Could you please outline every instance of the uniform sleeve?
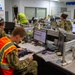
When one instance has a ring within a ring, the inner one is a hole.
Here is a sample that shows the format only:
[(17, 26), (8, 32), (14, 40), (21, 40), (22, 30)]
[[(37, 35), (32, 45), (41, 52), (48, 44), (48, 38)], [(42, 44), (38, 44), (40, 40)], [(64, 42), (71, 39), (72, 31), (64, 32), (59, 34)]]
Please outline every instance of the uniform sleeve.
[(70, 21), (69, 22), (69, 26), (71, 31), (72, 31), (72, 25)]
[(15, 70), (19, 70), (24, 68), (28, 66), (29, 62), (30, 62), (28, 58), (22, 61), (19, 61), (18, 55), (16, 54), (18, 54), (16, 50), (13, 51), (9, 53), (8, 53), (6, 57), (10, 67), (13, 68), (15, 68)]
[(58, 25), (59, 28), (63, 28), (64, 30), (64, 22), (62, 21), (60, 21)]

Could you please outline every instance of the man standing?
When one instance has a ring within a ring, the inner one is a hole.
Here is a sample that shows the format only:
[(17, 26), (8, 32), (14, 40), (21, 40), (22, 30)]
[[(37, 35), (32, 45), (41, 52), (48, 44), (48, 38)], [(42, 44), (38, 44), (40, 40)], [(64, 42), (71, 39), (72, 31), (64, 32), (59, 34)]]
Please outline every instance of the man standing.
[(61, 20), (58, 25), (58, 27), (63, 29), (68, 32), (71, 32), (72, 30), (72, 26), (71, 22), (66, 19), (68, 16), (68, 15), (63, 13), (62, 15), (61, 13)]
[(20, 13), (18, 13), (17, 20), (20, 24), (28, 24), (28, 21), (25, 15), (26, 14)]

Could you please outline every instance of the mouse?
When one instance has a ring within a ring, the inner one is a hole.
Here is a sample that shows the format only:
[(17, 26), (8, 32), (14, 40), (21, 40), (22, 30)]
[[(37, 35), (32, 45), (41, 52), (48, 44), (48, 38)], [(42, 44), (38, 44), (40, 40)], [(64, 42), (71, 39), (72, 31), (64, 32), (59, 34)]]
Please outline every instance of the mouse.
[(45, 54), (46, 52), (47, 51), (43, 51), (42, 54)]

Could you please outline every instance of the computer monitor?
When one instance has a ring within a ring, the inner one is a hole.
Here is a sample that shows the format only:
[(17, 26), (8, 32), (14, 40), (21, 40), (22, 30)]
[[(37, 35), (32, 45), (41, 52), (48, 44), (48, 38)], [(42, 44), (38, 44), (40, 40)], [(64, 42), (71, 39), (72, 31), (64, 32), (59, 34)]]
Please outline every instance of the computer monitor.
[(61, 53), (61, 55), (63, 55), (64, 47), (64, 42), (66, 42), (66, 35), (60, 31), (59, 32), (58, 44), (58, 51), (62, 52)]
[(42, 42), (44, 44), (46, 44), (46, 37), (47, 31), (42, 29), (36, 29), (35, 27), (34, 31), (33, 38), (35, 41)]
[(12, 33), (12, 31), (13, 31), (15, 27), (15, 23), (13, 22), (5, 22), (5, 29), (4, 29), (7, 34), (8, 34), (8, 32)]

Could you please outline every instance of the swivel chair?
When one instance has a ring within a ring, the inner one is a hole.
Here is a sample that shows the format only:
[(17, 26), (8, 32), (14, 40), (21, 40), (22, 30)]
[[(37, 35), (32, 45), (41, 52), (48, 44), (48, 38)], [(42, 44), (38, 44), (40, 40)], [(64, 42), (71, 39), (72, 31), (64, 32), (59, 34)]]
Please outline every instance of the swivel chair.
[(15, 70), (14, 73), (14, 75), (22, 75), (20, 74), (28, 69), (26, 68), (19, 70)]
[[(21, 75), (22, 73), (23, 72), (27, 70), (27, 68), (26, 68), (19, 70), (15, 70), (14, 73), (14, 75)], [(27, 75), (34, 75), (31, 73), (26, 73), (28, 74), (24, 74)]]

